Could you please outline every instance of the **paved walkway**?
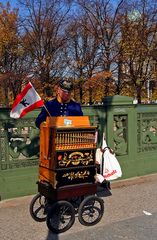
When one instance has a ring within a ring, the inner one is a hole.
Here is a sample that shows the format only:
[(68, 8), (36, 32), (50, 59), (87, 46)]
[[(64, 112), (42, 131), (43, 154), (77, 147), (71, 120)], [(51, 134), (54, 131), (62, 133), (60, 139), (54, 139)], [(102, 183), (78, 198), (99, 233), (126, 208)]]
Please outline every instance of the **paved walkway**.
[[(102, 239), (106, 239), (110, 240), (112, 238), (103, 238), (104, 231), (106, 231), (106, 229), (110, 229), (111, 224), (121, 221), (123, 221), (137, 217), (144, 216), (144, 211), (148, 212), (153, 213), (157, 212), (157, 206), (156, 202), (157, 196), (156, 186), (157, 182), (157, 174), (154, 174), (143, 177), (126, 180), (118, 181), (112, 184), (112, 190), (110, 196), (106, 196), (106, 193), (100, 191), (99, 194), (104, 200), (105, 211), (102, 220), (96, 225), (92, 227), (85, 227), (79, 223), (77, 217), (74, 224), (71, 229), (66, 232), (62, 234), (56, 235), (49, 232), (47, 228), (46, 223), (39, 223), (34, 221), (31, 217), (29, 213), (29, 205), (31, 200), (33, 196), (30, 196), (19, 198), (1, 201), (0, 204), (0, 239), (5, 240), (60, 240), (75, 240), (79, 239), (83, 240)], [(102, 234), (102, 238), (99, 233), (98, 235), (98, 230)], [(132, 239), (130, 238), (123, 238), (126, 239)]]

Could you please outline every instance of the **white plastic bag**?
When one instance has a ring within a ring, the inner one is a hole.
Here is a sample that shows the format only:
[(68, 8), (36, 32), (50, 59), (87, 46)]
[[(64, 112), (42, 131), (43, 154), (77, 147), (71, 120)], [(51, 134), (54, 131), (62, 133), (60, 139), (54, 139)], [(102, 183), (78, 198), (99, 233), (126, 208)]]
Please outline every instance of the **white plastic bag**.
[(113, 154), (113, 150), (108, 147), (107, 146), (105, 135), (105, 133), (103, 133), (102, 146), (102, 148), (97, 148), (96, 153), (96, 163), (100, 165), (100, 174), (97, 173), (95, 177), (96, 181), (97, 182), (102, 183), (104, 179), (110, 181), (110, 180), (114, 180), (122, 176), (122, 173), (120, 165), (114, 153)]
[(114, 180), (122, 176), (122, 173), (120, 165), (116, 157), (115, 156), (115, 155), (110, 148), (106, 147), (106, 148), (103, 155), (104, 160), (103, 163), (103, 176), (105, 179), (111, 181), (109, 180)]

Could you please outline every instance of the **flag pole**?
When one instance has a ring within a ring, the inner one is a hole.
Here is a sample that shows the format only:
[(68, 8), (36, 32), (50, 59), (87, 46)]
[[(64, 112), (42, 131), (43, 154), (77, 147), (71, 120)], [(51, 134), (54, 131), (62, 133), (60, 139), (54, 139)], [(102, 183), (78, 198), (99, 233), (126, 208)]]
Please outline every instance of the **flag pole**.
[(51, 117), (51, 115), (48, 110), (46, 106), (45, 107), (45, 103), (43, 106), (50, 117)]

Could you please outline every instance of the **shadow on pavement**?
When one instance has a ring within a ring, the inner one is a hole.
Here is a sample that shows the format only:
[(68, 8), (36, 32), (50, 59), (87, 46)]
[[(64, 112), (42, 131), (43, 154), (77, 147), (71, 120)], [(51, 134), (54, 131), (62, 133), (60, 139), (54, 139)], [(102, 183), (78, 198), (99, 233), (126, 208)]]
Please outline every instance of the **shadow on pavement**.
[(107, 197), (112, 196), (112, 194), (110, 190), (109, 189), (105, 189), (101, 187), (97, 187), (97, 196), (100, 197)]
[(52, 231), (48, 231), (48, 234), (45, 240), (58, 240), (59, 239), (59, 235), (51, 232)]

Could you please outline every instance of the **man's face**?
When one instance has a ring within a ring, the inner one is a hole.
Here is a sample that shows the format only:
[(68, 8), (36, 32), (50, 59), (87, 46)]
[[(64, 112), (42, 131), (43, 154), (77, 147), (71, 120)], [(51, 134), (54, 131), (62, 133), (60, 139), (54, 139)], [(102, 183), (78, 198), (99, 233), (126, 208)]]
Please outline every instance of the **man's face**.
[(58, 88), (58, 94), (62, 101), (62, 102), (66, 102), (70, 100), (71, 94), (71, 92), (64, 91), (64, 90), (59, 87)]

